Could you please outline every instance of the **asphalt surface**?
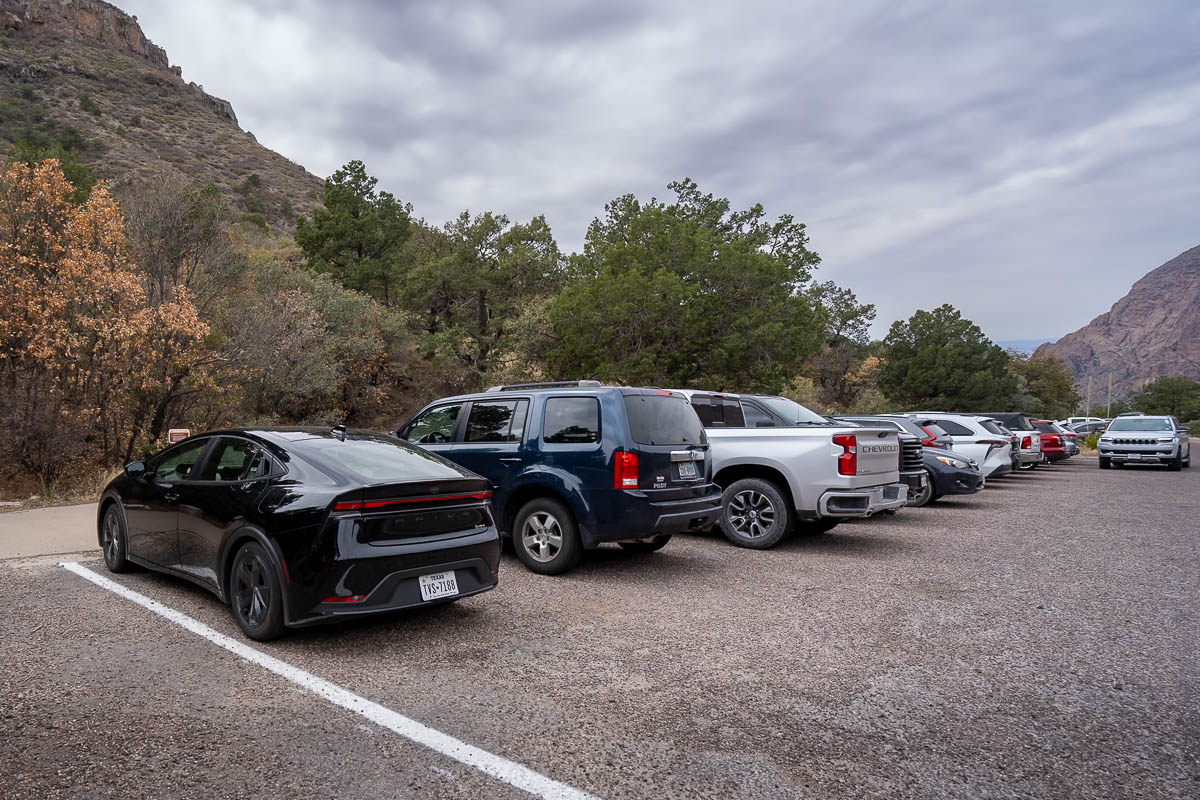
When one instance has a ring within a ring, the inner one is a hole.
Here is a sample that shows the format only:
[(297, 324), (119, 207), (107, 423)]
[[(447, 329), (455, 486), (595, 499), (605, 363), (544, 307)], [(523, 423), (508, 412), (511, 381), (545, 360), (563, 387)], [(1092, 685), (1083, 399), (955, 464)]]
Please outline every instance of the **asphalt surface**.
[[(1193, 797), (1200, 793), (1200, 468), (1174, 473), (1152, 467), (1103, 471), (1084, 459), (999, 480), (981, 494), (840, 527), (825, 536), (789, 539), (770, 552), (736, 549), (717, 535), (676, 537), (662, 552), (644, 557), (606, 548), (566, 577), (538, 577), (505, 554), (499, 590), (457, 603), (367, 622), (300, 631), (259, 649), (419, 721), (600, 797), (880, 797)], [(474, 798), (527, 795), (357, 717), (46, 561), (0, 561), (2, 666), (0, 680), (0, 797)], [(191, 585), (144, 572), (112, 578), (239, 639), (226, 607)], [(104, 574), (97, 553), (78, 560)]]

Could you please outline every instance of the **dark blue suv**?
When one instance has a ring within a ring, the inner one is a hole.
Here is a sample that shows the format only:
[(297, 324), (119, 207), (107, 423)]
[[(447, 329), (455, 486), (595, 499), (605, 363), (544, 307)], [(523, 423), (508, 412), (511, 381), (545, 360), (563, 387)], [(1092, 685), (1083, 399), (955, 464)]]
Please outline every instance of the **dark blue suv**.
[(557, 575), (577, 565), (584, 551), (614, 541), (630, 551), (651, 552), (664, 546), (675, 532), (707, 528), (718, 519), (721, 490), (712, 483), (712, 459), (703, 427), (689, 402), (681, 394), (655, 389), (604, 386), (594, 380), (563, 383), (519, 384), (433, 401), (393, 434), (433, 451), (489, 479), (494, 487), (494, 509), (499, 528), (511, 535), (518, 557), (534, 572)]

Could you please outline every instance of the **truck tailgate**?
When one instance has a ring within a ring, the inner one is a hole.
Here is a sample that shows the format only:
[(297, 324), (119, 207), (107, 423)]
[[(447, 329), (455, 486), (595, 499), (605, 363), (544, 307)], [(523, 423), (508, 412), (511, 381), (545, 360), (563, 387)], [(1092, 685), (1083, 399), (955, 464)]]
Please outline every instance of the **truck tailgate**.
[(880, 428), (860, 428), (853, 432), (856, 438), (857, 458), (857, 475), (872, 475), (896, 471), (899, 463), (900, 448), (898, 431)]

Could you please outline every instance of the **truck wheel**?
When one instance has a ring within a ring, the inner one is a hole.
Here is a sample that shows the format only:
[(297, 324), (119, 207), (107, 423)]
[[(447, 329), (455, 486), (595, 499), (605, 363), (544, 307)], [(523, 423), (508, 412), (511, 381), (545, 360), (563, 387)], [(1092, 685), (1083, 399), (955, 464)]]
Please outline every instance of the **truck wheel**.
[(1169, 469), (1172, 471), (1181, 471), (1183, 463), (1182, 451), (1178, 452), (1176, 457), (1169, 465)]
[(1099, 457), (1099, 469), (1110, 469), (1111, 465), (1111, 462), (1109, 458)]
[(618, 543), (621, 548), (627, 551), (635, 553), (650, 553), (662, 549), (671, 539), (671, 535), (657, 535), (646, 541), (622, 542)]
[(533, 572), (546, 575), (557, 575), (574, 568), (582, 558), (583, 550), (576, 523), (571, 513), (562, 503), (550, 498), (537, 498), (525, 504), (517, 514), (512, 541), (518, 558)]
[(737, 480), (724, 490), (722, 498), (721, 528), (726, 538), (736, 545), (754, 549), (766, 549), (775, 545), (791, 530), (792, 524), (790, 505), (776, 486), (768, 481), (755, 478)]

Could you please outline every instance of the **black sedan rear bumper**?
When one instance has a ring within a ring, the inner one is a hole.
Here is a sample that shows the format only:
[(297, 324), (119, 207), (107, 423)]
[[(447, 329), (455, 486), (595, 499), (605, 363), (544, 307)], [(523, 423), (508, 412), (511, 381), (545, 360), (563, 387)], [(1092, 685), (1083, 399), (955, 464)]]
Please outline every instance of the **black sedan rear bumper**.
[[(490, 527), (485, 530), (451, 538), (437, 537), (384, 547), (366, 546), (379, 553), (364, 552), (362, 545), (353, 549), (356, 557), (338, 559), (332, 563), (329, 573), (313, 587), (288, 584), (288, 626), (299, 627), (341, 619), (449, 602), (490, 590), (497, 585), (500, 550), (498, 531)], [(458, 591), (454, 595), (425, 600), (422, 596), (420, 577), (453, 572)]]

